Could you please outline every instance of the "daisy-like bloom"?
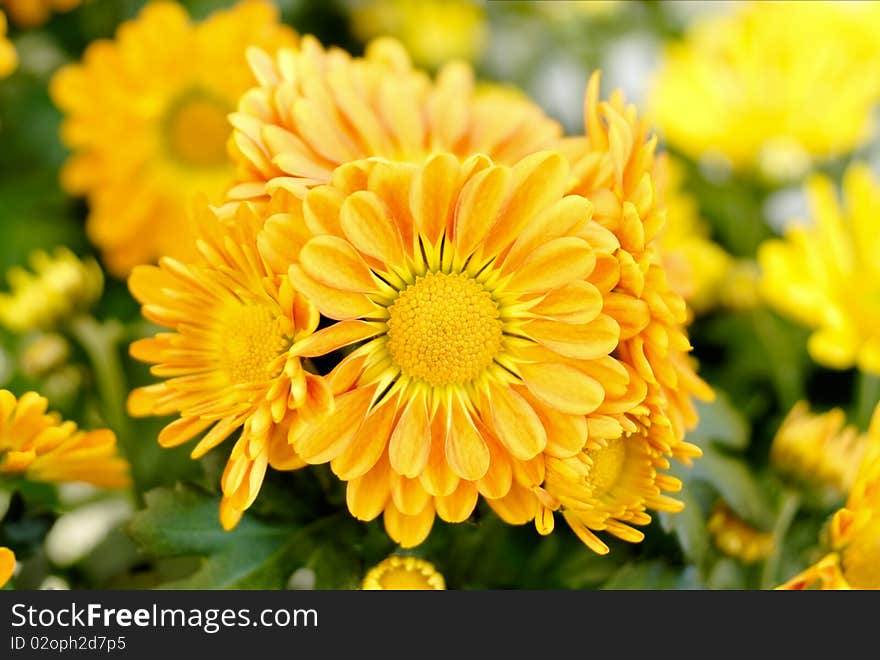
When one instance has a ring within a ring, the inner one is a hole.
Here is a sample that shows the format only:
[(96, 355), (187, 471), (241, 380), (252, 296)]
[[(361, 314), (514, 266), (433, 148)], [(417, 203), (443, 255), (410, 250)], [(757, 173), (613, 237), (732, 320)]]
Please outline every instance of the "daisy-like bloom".
[(250, 49), (247, 55), (259, 85), (245, 94), (231, 120), (235, 127), (233, 152), (239, 167), (239, 184), (228, 193), (234, 199), (261, 198), (275, 188), (284, 187), (301, 196), (306, 188), (328, 182), (335, 167), (357, 159), (377, 156), (420, 164), (433, 153), (450, 152), (463, 159), (480, 152), (497, 163), (509, 165), (545, 147), (561, 134), (561, 127), (526, 98), (492, 89), (477, 90), (472, 69), (462, 61), (443, 66), (435, 81), (413, 67), (404, 48), (392, 38), (380, 38), (368, 44), (365, 56), (358, 59), (337, 48), (324, 49), (313, 37), (303, 37), (299, 49), (282, 49), (275, 60), (260, 49)]
[(22, 28), (30, 28), (39, 26), (46, 22), (53, 12), (63, 13), (71, 10), (80, 5), (82, 0), (0, 0), (0, 9), (5, 10), (13, 23)]
[(386, 35), (398, 39), (410, 54), (417, 65), (434, 69), (454, 59), (474, 61), (484, 49), (488, 35), (485, 5), (477, 0), (352, 0), (351, 5), (350, 22), (354, 36), (365, 42), (375, 37)]
[(414, 557), (404, 557), (393, 555), (384, 560), (368, 572), (364, 578), (362, 585), (362, 590), (446, 590), (445, 579), (430, 562)]
[(723, 553), (744, 563), (749, 564), (764, 560), (771, 554), (774, 547), (774, 540), (772, 532), (758, 530), (738, 516), (726, 503), (720, 501), (714, 506), (707, 522), (707, 527), (715, 545)]
[(855, 426), (847, 426), (844, 410), (837, 408), (821, 414), (810, 413), (808, 402), (800, 401), (792, 408), (781, 425), (772, 443), (770, 457), (771, 465), (782, 474), (799, 483), (826, 489), (841, 496), (848, 492), (854, 481), (867, 444), (867, 436), (859, 433)]
[(733, 265), (733, 258), (719, 245), (710, 239), (708, 224), (700, 216), (695, 199), (683, 190), (684, 172), (681, 165), (664, 154), (657, 162), (658, 187), (664, 188), (667, 211), (666, 222), (657, 242), (670, 287), (684, 298), (692, 310), (698, 314), (707, 312), (717, 305), (722, 287)]
[[(880, 7), (873, 3), (814, 2), (765, 2), (741, 3), (735, 11), (695, 20), (682, 42), (671, 45), (655, 82), (651, 103), (653, 117), (669, 143), (696, 160), (705, 156), (722, 157), (737, 169), (757, 169), (774, 180), (796, 176), (805, 172), (811, 161), (848, 153), (868, 139), (873, 109), (880, 96), (880, 80), (876, 74), (880, 61)], [(819, 94), (816, 90), (834, 90)]]
[(814, 222), (809, 225), (793, 225), (786, 232), (784, 239), (770, 239), (759, 248), (758, 260), (762, 273), (761, 291), (769, 304), (787, 316), (813, 330), (808, 343), (809, 354), (818, 364), (843, 370), (854, 366), (866, 372), (880, 373), (880, 263), (877, 258), (880, 242), (876, 219), (880, 216), (880, 183), (866, 165), (856, 164), (847, 169), (843, 182), (844, 205), (837, 200), (832, 182), (821, 176), (812, 177), (807, 184)]
[(3, 588), (13, 575), (15, 567), (16, 561), (14, 553), (8, 547), (0, 547), (0, 588)]
[(295, 287), (311, 298), (324, 316), (337, 321), (292, 347), (297, 356), (318, 357), (358, 343), (327, 378), (337, 399), (333, 417), (292, 430), (290, 440), (296, 453), (309, 463), (327, 463), (347, 485), (348, 508), (357, 519), (371, 520), (383, 513), (387, 533), (405, 548), (417, 545), (428, 535), (436, 515), (449, 523), (466, 520), (482, 494), (508, 522), (526, 523), (537, 516), (547, 458), (578, 455), (587, 442), (619, 437), (623, 430), (619, 415), (642, 402), (646, 388), (609, 354), (617, 346), (620, 328), (602, 309), (602, 291), (616, 271), (614, 235), (590, 220), (591, 203), (583, 197), (564, 195), (570, 175), (564, 158), (555, 152), (538, 152), (512, 166), (496, 165), (482, 154), (460, 161), (454, 154), (436, 154), (422, 166), (373, 158), (338, 168), (331, 184), (314, 188), (287, 213), (270, 216), (260, 237), (260, 250), (275, 272), (287, 272)]
[(0, 12), (0, 79), (1, 79), (11, 74), (17, 66), (18, 60), (17, 53), (12, 43), (6, 38), (7, 24), (6, 17), (2, 10)]
[(51, 255), (39, 249), (30, 254), (29, 260), (33, 273), (19, 267), (10, 268), (6, 276), (11, 289), (10, 293), (0, 293), (0, 324), (12, 332), (21, 333), (38, 329), (49, 329), (77, 313), (87, 311), (102, 295), (104, 282), (103, 273), (93, 258), (80, 259), (65, 247), (59, 247)]
[(631, 387), (648, 392), (638, 407), (621, 411), (623, 435), (588, 444), (580, 454), (547, 464), (547, 494), (536, 518), (539, 531), (548, 531), (544, 524), (553, 524), (547, 509), (561, 509), (567, 522), (584, 542), (598, 553), (608, 552), (608, 546), (593, 533), (602, 530), (627, 541), (639, 542), (643, 535), (631, 525), (643, 525), (651, 520), (645, 509), (680, 511), (682, 504), (663, 493), (681, 490), (681, 481), (662, 472), (670, 467), (669, 456), (688, 464), (702, 453), (698, 447), (684, 440), (686, 430), (698, 422), (692, 398), (712, 398), (711, 389), (697, 377), (687, 354), (691, 347), (684, 327), (688, 317), (684, 298), (670, 287), (657, 241), (663, 229), (667, 211), (657, 169), (664, 164), (655, 158), (656, 139), (632, 106), (627, 106), (621, 94), (616, 92), (607, 103), (598, 101), (599, 77), (596, 73), (589, 82), (585, 102), (586, 136), (565, 139), (559, 145), (573, 166), (568, 191), (589, 198), (595, 205), (593, 220), (613, 233), (619, 244), (602, 286), (604, 311), (617, 321), (622, 331), (614, 355), (631, 372)]
[(109, 430), (81, 431), (73, 421), (62, 421), (58, 413), (47, 413), (48, 400), (34, 392), (28, 392), (18, 399), (9, 390), (0, 390), (0, 475), (21, 475), (30, 480), (49, 482), (86, 482), (104, 488), (124, 488), (130, 484), (128, 463), (118, 455), (115, 435)]
[(780, 589), (880, 589), (880, 404), (874, 413), (868, 432), (868, 442), (858, 473), (851, 489), (845, 506), (836, 512), (830, 522), (828, 534), (832, 551), (802, 573), (784, 584)]
[(135, 416), (178, 414), (178, 418), (163, 429), (157, 439), (162, 446), (174, 447), (201, 435), (191, 455), (198, 459), (239, 429), (243, 429), (231, 452), (222, 480), (221, 524), (230, 530), (257, 496), (268, 465), (283, 471), (304, 466), (287, 443), (288, 427), (301, 416), (319, 416), (332, 407), (331, 393), (321, 378), (305, 371), (291, 348), (317, 328), (319, 316), (314, 306), (292, 287), (288, 279), (273, 277), (257, 253), (256, 236), (262, 221), (248, 204), (243, 204), (234, 210), (215, 211), (204, 208), (201, 215), (200, 259), (188, 265), (166, 256), (157, 265), (136, 266), (129, 279), (129, 288), (142, 307), (144, 317), (171, 330), (134, 342), (129, 350), (136, 359), (153, 364), (151, 372), (165, 381), (134, 390), (128, 400), (129, 413)]
[(169, 2), (148, 2), (137, 18), (120, 25), (115, 40), (94, 41), (85, 52), (83, 62), (65, 67), (54, 76), (49, 89), (55, 102), (66, 115), (62, 128), (62, 140), (74, 153), (62, 170), (62, 185), (69, 193), (86, 196), (90, 209), (86, 230), (91, 240), (101, 249), (108, 268), (114, 275), (125, 276), (134, 265), (148, 263), (163, 255), (187, 259), (196, 256), (188, 212), (194, 193), (203, 193), (219, 203), (234, 177), (226, 145), (232, 130), (227, 118), (243, 92), (253, 83), (243, 52), (252, 43), (271, 50), (296, 43), (294, 31), (278, 23), (278, 10), (268, 2), (249, 0), (225, 11), (218, 11), (199, 24), (192, 24), (181, 4)]

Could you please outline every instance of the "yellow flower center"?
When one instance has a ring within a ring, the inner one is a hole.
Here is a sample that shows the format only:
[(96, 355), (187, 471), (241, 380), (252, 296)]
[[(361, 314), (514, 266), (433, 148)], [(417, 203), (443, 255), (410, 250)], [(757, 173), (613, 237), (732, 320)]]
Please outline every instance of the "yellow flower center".
[(480, 283), (463, 274), (428, 273), (402, 291), (389, 310), (390, 317), (387, 323), (388, 346), (392, 359), (404, 375), (422, 380), (435, 386), (464, 384), (474, 379), (491, 363), (501, 348), (502, 328), (498, 306), (489, 293)]
[(847, 582), (855, 589), (880, 589), (880, 518), (876, 518), (858, 532), (858, 533), (842, 552), (843, 571)]
[(588, 449), (584, 452), (591, 458), (592, 464), (587, 478), (593, 497), (600, 497), (609, 491), (618, 481), (622, 473), (626, 457), (626, 449), (624, 437), (608, 441), (608, 445), (598, 449)]
[(251, 304), (246, 304), (231, 310), (223, 316), (225, 322), (222, 327), (223, 339), (221, 346), (220, 355), (225, 364), (225, 370), (232, 382), (240, 384), (261, 382), (274, 376), (270, 367), (277, 357), (289, 347), (290, 341), (283, 333), (277, 320), (266, 306)]
[(196, 92), (186, 95), (172, 106), (166, 121), (166, 137), (169, 149), (173, 156), (184, 164), (196, 167), (208, 167), (224, 165), (228, 162), (226, 143), (231, 131), (231, 127), (227, 119), (229, 108), (222, 102), (212, 97)]
[(391, 556), (369, 571), (365, 577), (362, 586), (363, 590), (445, 590), (445, 581), (442, 575), (427, 561), (412, 557)]

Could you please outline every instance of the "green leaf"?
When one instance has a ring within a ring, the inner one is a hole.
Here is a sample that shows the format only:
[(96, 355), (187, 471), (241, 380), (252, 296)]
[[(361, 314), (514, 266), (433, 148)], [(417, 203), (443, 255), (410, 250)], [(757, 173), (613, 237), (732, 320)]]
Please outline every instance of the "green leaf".
[(739, 515), (751, 522), (765, 528), (772, 526), (773, 520), (770, 504), (766, 495), (754, 477), (754, 471), (741, 459), (726, 455), (710, 444), (704, 451), (703, 456), (694, 463), (693, 478), (703, 479), (712, 485)]
[(685, 504), (684, 510), (678, 513), (660, 512), (659, 519), (662, 527), (665, 531), (674, 533), (677, 538), (683, 554), (696, 566), (702, 566), (710, 549), (710, 539), (703, 510), (690, 488), (684, 488), (681, 492), (676, 494), (676, 498)]
[(637, 563), (629, 563), (620, 568), (614, 575), (601, 586), (601, 590), (666, 590), (682, 588), (681, 585), (686, 576), (680, 570), (670, 566), (660, 560), (641, 560)]
[(179, 589), (260, 589), (283, 588), (288, 577), (314, 547), (314, 534), (337, 517), (325, 518), (305, 526), (289, 523), (274, 525), (246, 515), (235, 529), (229, 532), (223, 531), (218, 519), (219, 498), (207, 496), (189, 487), (178, 486), (174, 488), (158, 488), (146, 494), (146, 509), (136, 514), (129, 526), (129, 532), (140, 548), (155, 557), (202, 556), (204, 561), (195, 573), (184, 579), (162, 584), (160, 588)]

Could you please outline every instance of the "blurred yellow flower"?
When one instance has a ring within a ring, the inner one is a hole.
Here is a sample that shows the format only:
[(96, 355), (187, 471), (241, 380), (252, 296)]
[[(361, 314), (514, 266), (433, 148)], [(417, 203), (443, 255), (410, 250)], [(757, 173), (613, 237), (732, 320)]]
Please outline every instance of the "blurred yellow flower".
[(781, 425), (772, 443), (770, 457), (771, 465), (781, 473), (800, 483), (828, 489), (842, 497), (852, 486), (867, 444), (867, 436), (860, 434), (854, 426), (845, 426), (846, 420), (844, 410), (837, 408), (821, 414), (810, 413), (808, 402), (802, 401), (794, 406)]
[(54, 76), (50, 88), (53, 99), (66, 116), (62, 128), (62, 141), (75, 152), (62, 170), (62, 183), (67, 192), (86, 196), (90, 207), (87, 229), (89, 237), (102, 250), (108, 270), (123, 277), (135, 265), (153, 261), (161, 255), (194, 258), (195, 250), (188, 210), (194, 193), (202, 193), (219, 202), (234, 177), (226, 146), (231, 130), (227, 118), (241, 95), (253, 82), (243, 52), (254, 43), (270, 50), (297, 43), (295, 32), (278, 23), (278, 11), (272, 4), (259, 0), (250, 0), (214, 14), (201, 23), (193, 25), (182, 6), (171, 2), (150, 2), (136, 19), (121, 24), (114, 41), (100, 40), (89, 45), (80, 64), (66, 66)]
[(69, 11), (81, 4), (82, 0), (0, 0), (0, 9), (5, 10), (13, 23), (22, 28), (36, 27), (45, 23), (53, 12), (64, 12)]
[(0, 13), (0, 80), (13, 72), (17, 66), (18, 60), (17, 53), (12, 43), (6, 38), (7, 26), (6, 18), (2, 10)]
[(460, 59), (471, 61), (477, 60), (486, 45), (488, 34), (484, 3), (479, 0), (352, 0), (351, 5), (350, 21), (354, 36), (364, 42), (380, 36), (390, 36), (398, 39), (407, 50), (417, 65), (434, 69), (452, 60)]
[(324, 49), (315, 38), (306, 36), (297, 50), (283, 49), (275, 59), (258, 49), (249, 49), (248, 56), (259, 85), (245, 94), (231, 119), (235, 129), (233, 154), (239, 166), (239, 184), (229, 194), (236, 199), (258, 199), (281, 186), (300, 196), (309, 187), (328, 182), (334, 169), (344, 163), (373, 156), (420, 163), (433, 153), (450, 152), (463, 159), (479, 152), (487, 155), (496, 163), (510, 165), (547, 145), (561, 134), (561, 127), (526, 98), (494, 88), (477, 91), (472, 69), (463, 62), (447, 64), (433, 81), (423, 72), (413, 68), (405, 49), (392, 38), (380, 38), (368, 44), (365, 56), (357, 59), (337, 48)]
[(446, 590), (444, 577), (432, 564), (424, 560), (412, 557), (390, 556), (368, 572), (364, 578), (362, 585), (362, 590)]
[(305, 371), (297, 355), (291, 351), (318, 326), (319, 314), (313, 305), (292, 287), (288, 279), (273, 279), (257, 255), (256, 236), (262, 221), (248, 204), (216, 213), (205, 208), (199, 218), (201, 224), (200, 259), (189, 265), (168, 257), (161, 258), (159, 266), (145, 265), (135, 267), (129, 279), (130, 290), (143, 307), (144, 317), (171, 330), (132, 343), (130, 351), (135, 359), (154, 364), (150, 372), (166, 381), (134, 390), (128, 400), (129, 413), (135, 416), (178, 414), (179, 418), (166, 426), (157, 437), (162, 447), (176, 446), (204, 433), (191, 455), (198, 459), (241, 427), (242, 432), (233, 449), (222, 478), (221, 522), (226, 529), (233, 528), (259, 492), (267, 466), (282, 470), (296, 469), (304, 465), (288, 443), (288, 434), (300, 421), (300, 416), (317, 416), (333, 407), (330, 391), (321, 378)]
[(618, 343), (619, 325), (602, 311), (602, 291), (590, 278), (606, 274), (598, 265), (611, 260), (618, 243), (612, 234), (590, 220), (591, 202), (578, 196), (565, 196), (569, 166), (556, 152), (538, 152), (512, 166), (496, 165), (480, 154), (460, 162), (453, 154), (435, 154), (423, 166), (370, 158), (338, 168), (330, 185), (315, 187), (287, 213), (270, 216), (260, 237), (261, 253), (276, 273), (287, 272), (295, 287), (311, 298), (324, 316), (337, 320), (292, 348), (302, 357), (317, 357), (359, 342), (328, 378), (337, 397), (334, 415), (290, 438), (294, 449), (307, 463), (327, 463), (347, 485), (348, 508), (357, 519), (371, 520), (383, 513), (387, 533), (405, 548), (422, 543), (437, 516), (450, 523), (467, 519), (482, 494), (509, 523), (522, 524), (536, 518), (547, 457), (569, 458), (584, 449), (586, 441), (616, 438), (623, 427), (613, 416), (639, 405), (646, 392), (638, 383), (631, 389), (628, 371), (609, 355)]
[(14, 572), (16, 561), (14, 553), (8, 547), (0, 547), (0, 588), (3, 588), (11, 578)]
[(758, 530), (734, 513), (726, 503), (720, 501), (714, 506), (707, 522), (707, 528), (716, 547), (726, 555), (748, 564), (754, 563), (766, 559), (772, 552), (775, 544), (772, 532)]
[(784, 584), (780, 589), (880, 589), (880, 405), (877, 405), (868, 432), (867, 444), (859, 470), (851, 488), (846, 505), (833, 515), (829, 528), (830, 543), (832, 551), (818, 562)]
[(760, 281), (760, 270), (757, 263), (751, 259), (734, 259), (730, 264), (718, 292), (718, 304), (725, 309), (733, 311), (746, 311), (755, 309), (761, 306)]
[(838, 200), (831, 181), (821, 176), (812, 177), (807, 184), (814, 220), (811, 225), (794, 225), (786, 231), (785, 238), (768, 240), (759, 248), (758, 261), (762, 271), (761, 290), (769, 304), (796, 321), (812, 329), (807, 349), (818, 364), (842, 370), (855, 366), (866, 372), (880, 373), (880, 258), (880, 232), (876, 227), (880, 213), (880, 184), (867, 166), (857, 164), (848, 168), (843, 181), (843, 207)]
[(124, 488), (130, 484), (128, 463), (117, 454), (116, 439), (111, 430), (80, 431), (73, 421), (62, 421), (57, 413), (47, 413), (48, 400), (34, 392), (27, 392), (19, 400), (8, 390), (0, 390), (0, 475), (21, 474), (28, 479), (47, 482), (86, 482), (104, 488)]
[(849, 153), (869, 137), (873, 109), (880, 98), (880, 78), (876, 73), (880, 65), (880, 6), (876, 3), (814, 2), (756, 2), (739, 4), (733, 13), (722, 13), (694, 21), (682, 42), (671, 44), (651, 92), (651, 113), (668, 142), (694, 159), (719, 155), (737, 169), (758, 169), (772, 180), (800, 176), (809, 167), (810, 161)]
[(656, 174), (658, 194), (665, 196), (667, 211), (666, 222), (657, 242), (670, 287), (684, 298), (696, 314), (708, 312), (718, 304), (723, 285), (732, 267), (733, 259), (722, 247), (710, 239), (708, 224), (700, 217), (696, 200), (683, 190), (684, 174), (682, 166), (676, 161), (668, 157), (658, 158)]
[(31, 253), (29, 261), (34, 273), (19, 267), (11, 268), (6, 275), (11, 289), (11, 293), (0, 293), (0, 324), (12, 332), (21, 333), (33, 330), (51, 328), (79, 313), (86, 311), (102, 296), (104, 282), (103, 273), (93, 258), (80, 259), (65, 247), (59, 247), (51, 255), (41, 250)]

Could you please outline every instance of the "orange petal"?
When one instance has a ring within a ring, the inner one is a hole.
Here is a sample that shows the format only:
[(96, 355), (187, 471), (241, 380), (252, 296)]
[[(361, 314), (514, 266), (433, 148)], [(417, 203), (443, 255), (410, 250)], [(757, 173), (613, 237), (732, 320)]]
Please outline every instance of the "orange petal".
[(586, 277), (592, 270), (595, 264), (595, 258), (592, 247), (584, 240), (574, 237), (563, 237), (548, 242), (535, 249), (516, 271), (508, 285), (511, 290), (526, 293), (538, 293), (548, 291)]
[(349, 196), (343, 204), (341, 212), (341, 224), (346, 236), (354, 247), (362, 253), (375, 258), (387, 265), (403, 263), (403, 245), (401, 236), (395, 223), (389, 215), (388, 209), (378, 196), (368, 191), (358, 191)]
[(411, 400), (404, 410), (398, 422), (391, 435), (389, 443), (389, 460), (394, 471), (409, 478), (415, 478), (422, 472), (427, 464), (431, 447), (431, 435), (427, 407), (424, 397), (418, 396)]
[(391, 473), (387, 458), (383, 458), (368, 472), (363, 476), (348, 482), (346, 493), (346, 500), (350, 513), (359, 520), (366, 521), (375, 519), (385, 508), (390, 496), (391, 484)]
[(455, 211), (454, 224), (454, 240), (456, 249), (460, 257), (467, 257), (486, 236), (496, 221), (506, 201), (511, 181), (511, 173), (508, 167), (493, 166), (474, 175), (462, 188)]
[(338, 322), (309, 336), (294, 344), (291, 350), (292, 354), (301, 357), (314, 357), (321, 356), (343, 347), (374, 336), (380, 332), (379, 328), (367, 322), (358, 320), (347, 320)]
[(337, 457), (331, 463), (331, 468), (338, 478), (344, 481), (348, 481), (360, 477), (373, 468), (384, 452), (387, 445), (391, 428), (397, 409), (397, 403), (389, 401), (371, 411), (356, 434), (351, 444)]
[(377, 287), (371, 270), (361, 256), (347, 240), (333, 236), (319, 236), (310, 240), (300, 251), (300, 263), (304, 272), (316, 281), (328, 287), (344, 291), (365, 293), (375, 291)]
[(547, 444), (547, 438), (545, 430), (534, 410), (521, 395), (507, 387), (494, 387), (489, 396), (492, 418), (498, 438), (513, 456), (522, 460), (529, 460), (541, 452)]
[(538, 509), (538, 500), (530, 491), (514, 483), (507, 495), (501, 498), (487, 500), (491, 508), (508, 524), (517, 525), (525, 524), (534, 518)]
[(293, 447), (302, 459), (311, 464), (318, 464), (330, 461), (345, 450), (362, 424), (370, 405), (374, 391), (370, 386), (354, 390), (337, 397), (334, 413), (313, 424), (308, 425), (292, 439)]
[(453, 404), (450, 410), (445, 445), (445, 454), (449, 465), (455, 473), (463, 479), (473, 481), (481, 479), (486, 473), (489, 467), (489, 451), (482, 436), (475, 426), (470, 416), (460, 404)]
[(576, 325), (541, 319), (531, 321), (523, 326), (524, 332), (548, 348), (562, 355), (582, 360), (593, 360), (609, 354), (618, 346), (619, 326), (611, 317), (602, 314), (588, 324)]
[(345, 320), (366, 317), (376, 310), (376, 306), (365, 294), (357, 292), (343, 291), (323, 285), (306, 274), (299, 265), (293, 264), (288, 271), (288, 276), (296, 289), (308, 297), (322, 314), (336, 320)]
[(462, 522), (470, 516), (476, 505), (478, 497), (478, 490), (472, 482), (462, 481), (454, 492), (448, 496), (436, 497), (434, 503), (437, 513), (442, 520), (452, 523)]
[(601, 384), (581, 371), (567, 364), (531, 363), (517, 366), (524, 383), (537, 399), (551, 408), (573, 415), (586, 415), (594, 411), (604, 401), (605, 391)]
[(416, 547), (426, 539), (433, 525), (435, 514), (433, 503), (429, 502), (421, 512), (416, 515), (406, 515), (402, 513), (391, 503), (385, 508), (384, 517), (385, 528), (390, 537), (404, 548)]
[(408, 515), (415, 515), (424, 509), (425, 506), (429, 505), (431, 498), (418, 479), (410, 479), (401, 475), (393, 474), (391, 493), (394, 506), (402, 513)]
[(529, 310), (533, 314), (551, 318), (553, 320), (571, 324), (581, 324), (588, 323), (595, 319), (603, 309), (603, 299), (601, 294), (595, 286), (585, 281), (573, 281), (551, 291), (544, 296), (539, 303)]
[(447, 227), (449, 216), (452, 210), (453, 198), (457, 189), (460, 167), (457, 159), (451, 154), (437, 154), (428, 159), (422, 169), (414, 178), (411, 191), (410, 204), (417, 230), (432, 242), (436, 242)]

